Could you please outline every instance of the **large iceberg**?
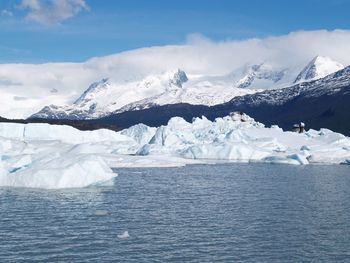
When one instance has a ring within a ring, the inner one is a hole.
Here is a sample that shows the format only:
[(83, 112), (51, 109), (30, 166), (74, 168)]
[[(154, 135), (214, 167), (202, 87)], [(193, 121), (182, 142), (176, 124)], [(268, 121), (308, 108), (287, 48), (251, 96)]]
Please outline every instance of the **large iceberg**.
[(50, 189), (84, 187), (97, 184), (111, 183), (117, 175), (111, 168), (126, 167), (152, 167), (179, 166), (196, 163), (212, 163), (219, 160), (226, 161), (277, 163), (300, 165), (315, 163), (321, 163), (346, 164), (350, 163), (350, 138), (326, 129), (317, 130), (310, 130), (304, 133), (286, 132), (276, 126), (268, 128), (246, 115), (234, 114), (234, 115), (210, 121), (204, 117), (195, 119), (190, 123), (179, 117), (172, 118), (166, 126), (154, 128), (141, 124), (131, 127), (120, 132), (106, 130), (88, 131), (80, 131), (71, 127), (43, 124), (24, 124), (0, 123), (0, 186), (43, 188)]
[(144, 145), (138, 150), (137, 154), (142, 155), (163, 155), (176, 156), (186, 158), (206, 160), (222, 160), (246, 162), (259, 162), (293, 164), (326, 163), (345, 163), (350, 157), (350, 139), (342, 134), (336, 133), (326, 129), (321, 129), (320, 131), (310, 130), (304, 133), (286, 132), (276, 126), (269, 128), (260, 123), (256, 122), (248, 116), (236, 114), (232, 117), (217, 118), (213, 123), (204, 117), (200, 118), (195, 118), (192, 123), (188, 123), (184, 119), (176, 117), (171, 119), (167, 125), (158, 128), (149, 143)]
[(10, 167), (9, 173), (5, 173), (0, 176), (0, 185), (3, 186), (40, 188), (54, 189), (65, 188), (75, 188), (84, 187), (96, 184), (111, 184), (113, 179), (116, 175), (101, 158), (90, 155), (76, 156), (71, 158), (63, 157), (43, 162), (39, 161), (36, 163), (29, 163), (26, 165), (18, 167)]
[(94, 151), (85, 154), (83, 151), (77, 152), (76, 149), (77, 145), (66, 144), (59, 141), (29, 141), (5, 139), (0, 136), (0, 186), (43, 188), (51, 189), (84, 187), (96, 184), (111, 184), (113, 178), (117, 176), (102, 157), (95, 155)]

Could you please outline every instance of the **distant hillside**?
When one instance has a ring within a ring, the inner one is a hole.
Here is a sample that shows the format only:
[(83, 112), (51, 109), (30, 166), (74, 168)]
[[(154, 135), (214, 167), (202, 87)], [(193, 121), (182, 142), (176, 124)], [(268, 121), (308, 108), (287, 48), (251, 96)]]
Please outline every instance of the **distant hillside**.
[(104, 123), (92, 121), (84, 120), (61, 120), (39, 119), (30, 119), (26, 120), (18, 119), (8, 119), (0, 117), (0, 122), (15, 123), (21, 123), (25, 124), (30, 123), (46, 123), (54, 125), (68, 125), (80, 130), (87, 130), (108, 129), (118, 131), (121, 129), (115, 125)]

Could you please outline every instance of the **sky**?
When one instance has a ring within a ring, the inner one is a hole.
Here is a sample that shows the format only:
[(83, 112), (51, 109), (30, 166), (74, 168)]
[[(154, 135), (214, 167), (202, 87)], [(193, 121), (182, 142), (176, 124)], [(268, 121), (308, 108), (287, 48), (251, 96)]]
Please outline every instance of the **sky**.
[(145, 47), (169, 45), (181, 45), (192, 41), (199, 36), (219, 42), (284, 35), (294, 31), (349, 29), (350, 19), (348, 12), (350, 8), (350, 0), (249, 0), (178, 0), (174, 1), (160, 0), (0, 0), (0, 63), (35, 63), (64, 61), (69, 62), (81, 62), (93, 57), (98, 57), (138, 48)]

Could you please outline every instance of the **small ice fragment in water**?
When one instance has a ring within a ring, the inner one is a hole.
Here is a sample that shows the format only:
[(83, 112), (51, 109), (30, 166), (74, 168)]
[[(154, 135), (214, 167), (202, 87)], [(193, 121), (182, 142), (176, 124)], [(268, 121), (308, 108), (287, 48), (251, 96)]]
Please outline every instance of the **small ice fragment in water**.
[(119, 239), (125, 239), (129, 238), (129, 234), (128, 231), (124, 231), (123, 234), (117, 235)]
[(96, 216), (105, 216), (109, 214), (110, 213), (106, 210), (96, 210), (95, 213)]

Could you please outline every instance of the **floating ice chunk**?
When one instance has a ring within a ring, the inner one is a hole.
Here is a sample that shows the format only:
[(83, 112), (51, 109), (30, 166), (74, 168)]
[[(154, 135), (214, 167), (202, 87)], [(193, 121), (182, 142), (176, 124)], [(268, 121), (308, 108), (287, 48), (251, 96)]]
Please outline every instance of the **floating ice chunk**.
[(94, 214), (97, 216), (107, 216), (109, 213), (109, 211), (107, 210), (96, 210)]
[(211, 124), (212, 122), (209, 120), (204, 116), (200, 117), (202, 118), (198, 118), (198, 117), (193, 119), (192, 121), (192, 125), (198, 128), (202, 127), (204, 128)]
[(4, 165), (4, 164), (1, 160), (0, 162), (0, 178), (7, 176), (8, 172), (5, 168)]
[(80, 156), (68, 156), (51, 160), (48, 162), (41, 163), (40, 161), (35, 162), (30, 166), (11, 173), (1, 174), (0, 179), (0, 186), (37, 188), (51, 189), (72, 188), (79, 188), (102, 183), (107, 184), (112, 184), (112, 179), (117, 176), (100, 157), (96, 157), (92, 155), (84, 155)]
[(248, 117), (243, 121), (239, 120), (235, 121), (230, 117), (218, 118), (214, 121), (210, 121), (204, 117), (195, 119), (190, 123), (181, 118), (176, 117), (171, 119), (166, 126), (151, 128), (142, 124), (134, 126), (121, 132), (102, 130), (82, 132), (71, 127), (42, 124), (0, 124), (0, 186), (48, 188), (53, 189), (83, 187), (96, 184), (111, 183), (116, 174), (109, 167), (157, 167), (180, 166), (193, 163), (215, 162), (215, 160), (225, 160), (245, 162), (258, 162), (292, 164), (298, 165), (312, 163), (349, 163), (350, 157), (350, 139), (344, 135), (325, 129), (318, 131), (310, 130), (303, 134), (285, 132), (277, 127), (268, 128)]
[(129, 137), (133, 139), (138, 143), (142, 145), (143, 145), (149, 142), (154, 135), (156, 130), (157, 129), (153, 127), (149, 127), (143, 124), (138, 124), (122, 131), (121, 130), (121, 134)]
[(200, 160), (190, 159), (186, 159), (179, 157), (172, 156), (168, 154), (167, 155), (152, 155), (144, 156), (130, 155), (126, 155), (110, 156), (110, 158), (104, 158), (110, 166), (115, 168), (128, 167), (140, 167), (138, 168), (145, 167), (179, 167), (191, 164), (201, 164), (206, 163)]
[(111, 153), (122, 154), (134, 154), (140, 146), (133, 141), (126, 141), (128, 142), (120, 141), (115, 142), (113, 141), (109, 142), (105, 141), (101, 141), (103, 142), (85, 143), (74, 145), (72, 147), (69, 151), (69, 153), (74, 154), (107, 154)]
[(168, 122), (167, 127), (186, 127), (191, 128), (191, 123), (187, 122), (184, 118), (180, 117), (175, 117), (171, 118)]
[(302, 151), (310, 151), (310, 148), (308, 146), (304, 145), (299, 149)]
[(158, 128), (155, 134), (151, 140), (150, 139), (150, 144), (154, 144), (171, 147), (179, 146), (184, 144), (188, 144), (192, 143), (196, 141), (196, 139), (194, 135), (191, 131), (183, 130), (179, 127), (174, 130), (172, 127), (167, 127), (161, 126), (163, 127)]
[(160, 149), (162, 148), (155, 146), (151, 144), (147, 144), (143, 146), (136, 152), (137, 155), (146, 156), (151, 154), (153, 149), (156, 148), (160, 148)]
[(181, 155), (186, 158), (201, 159), (207, 159), (230, 160), (236, 160), (243, 161), (260, 160), (271, 153), (265, 151), (254, 148), (246, 144), (233, 144), (223, 143), (219, 144), (213, 143), (211, 144), (195, 145), (188, 148)]
[(32, 163), (32, 159), (31, 155), (30, 155), (24, 154), (26, 155), (20, 155), (12, 157), (9, 161), (12, 170), (20, 169), (21, 168), (30, 165)]
[(350, 158), (350, 139), (342, 135), (326, 129), (319, 131), (310, 130), (304, 134), (298, 134), (290, 132), (285, 132), (276, 126), (268, 128), (250, 118), (246, 118), (246, 121), (235, 121), (229, 117), (217, 118), (213, 123), (205, 118), (195, 118), (191, 124), (180, 118), (172, 118), (169, 122), (167, 126), (162, 126), (158, 128), (149, 143), (140, 147), (135, 154), (144, 156), (151, 155), (165, 155), (178, 156), (186, 158), (200, 159), (250, 161), (256, 161), (298, 164), (306, 164), (310, 162), (333, 163), (338, 163)]
[(121, 234), (117, 235), (119, 239), (126, 239), (130, 237), (128, 231), (125, 231)]
[(309, 162), (306, 156), (304, 156), (300, 154), (291, 154), (293, 155), (289, 155), (286, 157), (292, 160), (296, 160), (295, 161), (299, 162), (299, 164), (304, 165), (309, 164)]
[(8, 139), (2, 138), (0, 136), (0, 153), (6, 152), (6, 151), (10, 150), (13, 146), (12, 141)]
[(131, 138), (116, 132), (110, 130), (102, 129), (94, 131), (81, 131), (69, 126), (63, 125), (37, 124), (0, 123), (0, 136), (13, 139), (30, 140), (58, 140), (66, 143), (70, 143), (74, 144), (79, 143), (93, 142), (110, 141), (130, 141)]
[(283, 131), (284, 130), (277, 125), (271, 125), (270, 129), (271, 127), (271, 129), (275, 129), (279, 131)]
[(291, 154), (293, 155), (283, 156), (269, 156), (262, 159), (263, 162), (279, 164), (283, 164), (302, 165), (309, 164), (309, 162), (306, 157), (299, 154)]

